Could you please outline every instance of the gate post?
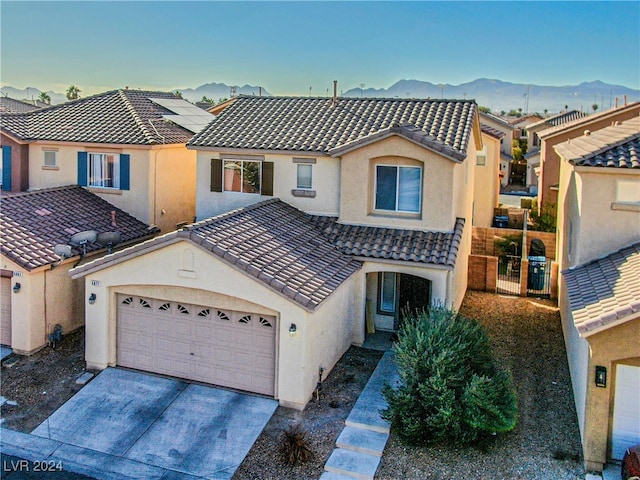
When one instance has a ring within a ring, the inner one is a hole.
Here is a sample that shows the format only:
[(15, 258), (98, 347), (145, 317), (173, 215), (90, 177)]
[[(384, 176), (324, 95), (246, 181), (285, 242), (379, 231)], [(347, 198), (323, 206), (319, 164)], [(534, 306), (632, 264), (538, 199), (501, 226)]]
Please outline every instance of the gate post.
[(525, 297), (527, 296), (528, 282), (529, 261), (526, 257), (521, 260), (520, 279), (520, 296)]
[(485, 289), (486, 291), (492, 293), (497, 293), (498, 271), (498, 257), (486, 257), (486, 266)]

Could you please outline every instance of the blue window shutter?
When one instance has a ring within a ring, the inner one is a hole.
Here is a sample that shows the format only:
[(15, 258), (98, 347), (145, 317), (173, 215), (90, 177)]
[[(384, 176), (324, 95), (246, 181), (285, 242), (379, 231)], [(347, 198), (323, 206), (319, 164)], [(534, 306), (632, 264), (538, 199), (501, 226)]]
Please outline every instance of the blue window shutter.
[(126, 154), (120, 154), (120, 190), (130, 190), (130, 155)]
[(78, 152), (77, 181), (78, 185), (83, 186), (88, 186), (88, 152)]
[(11, 146), (2, 146), (2, 190), (11, 191)]

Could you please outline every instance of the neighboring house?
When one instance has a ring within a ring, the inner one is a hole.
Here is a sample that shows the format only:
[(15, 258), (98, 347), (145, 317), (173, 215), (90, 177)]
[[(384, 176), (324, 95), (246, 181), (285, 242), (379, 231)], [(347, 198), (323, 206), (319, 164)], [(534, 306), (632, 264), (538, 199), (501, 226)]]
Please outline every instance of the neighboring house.
[(121, 240), (119, 247), (150, 238), (159, 232), (79, 186), (67, 186), (20, 193), (1, 193), (0, 226), (1, 230), (0, 249), (2, 314), (0, 324), (0, 343), (10, 346), (18, 354), (30, 354), (47, 343), (49, 335), (57, 323), (62, 326), (64, 334), (84, 325), (85, 282), (70, 279), (68, 272), (74, 265), (105, 253), (109, 247), (94, 242), (86, 245), (86, 257), (81, 246), (74, 246), (69, 253), (70, 257), (63, 260), (54, 252), (56, 245), (68, 245), (72, 235), (89, 230), (99, 233), (119, 232)]
[[(85, 277), (86, 286), (98, 281), (96, 305), (87, 305), (87, 362), (90, 369), (121, 365), (267, 394), (289, 407), (304, 408), (317, 384), (320, 367), (327, 374), (352, 343), (361, 344), (367, 332), (397, 330), (402, 307), (425, 308), (437, 303), (458, 309), (466, 290), (476, 169), (476, 151), (484, 151), (475, 101), (267, 97), (235, 97), (210, 125), (188, 144), (198, 154), (197, 224), (72, 270), (73, 278)], [(158, 329), (147, 328), (148, 316), (167, 319)]]
[(494, 208), (499, 205), (499, 200), (501, 180), (504, 175), (501, 175), (500, 162), (500, 141), (504, 137), (504, 133), (481, 123), (483, 149), (477, 152), (476, 161), (476, 174), (474, 186), (473, 226), (486, 227), (491, 227), (493, 222), (494, 214)]
[(49, 105), (38, 100), (31, 102), (24, 101), (13, 99), (9, 97), (0, 96), (0, 113), (4, 114), (9, 113), (23, 113), (32, 111), (40, 109), (48, 106)]
[(537, 194), (538, 188), (538, 180), (540, 173), (540, 147), (541, 143), (539, 133), (544, 130), (553, 127), (588, 116), (585, 112), (575, 110), (564, 111), (528, 125), (524, 129), (527, 138), (528, 148), (525, 158), (527, 162), (527, 185), (529, 185), (531, 193)]
[(513, 162), (512, 152), (514, 139), (519, 139), (521, 130), (516, 125), (520, 119), (512, 119), (512, 121), (490, 113), (480, 112), (480, 121), (481, 123), (498, 131), (504, 135), (500, 140), (500, 171), (504, 174), (501, 178), (501, 185), (504, 187), (511, 185), (521, 186), (524, 190), (526, 175), (526, 164), (518, 164)]
[[(6, 191), (21, 191), (73, 184), (81, 185), (145, 223), (157, 225), (163, 232), (174, 230), (177, 225), (192, 222), (195, 214), (195, 153), (186, 149), (185, 144), (201, 127), (215, 117), (170, 93), (129, 90), (116, 90), (27, 113), (3, 115), (0, 120), (3, 161), (2, 189)], [(184, 121), (171, 108), (192, 106), (199, 114), (200, 123)]]
[(640, 441), (640, 237), (640, 116), (573, 138), (554, 146), (560, 162), (557, 257), (561, 270), (559, 302), (586, 468), (599, 471), (609, 459), (621, 460), (626, 448)]
[(546, 204), (555, 205), (558, 200), (559, 176), (560, 161), (557, 153), (553, 147), (568, 140), (583, 135), (585, 130), (595, 131), (611, 125), (617, 121), (623, 121), (640, 115), (640, 101), (628, 105), (580, 118), (536, 132), (541, 141), (540, 158), (540, 173), (538, 181), (538, 204), (541, 209)]

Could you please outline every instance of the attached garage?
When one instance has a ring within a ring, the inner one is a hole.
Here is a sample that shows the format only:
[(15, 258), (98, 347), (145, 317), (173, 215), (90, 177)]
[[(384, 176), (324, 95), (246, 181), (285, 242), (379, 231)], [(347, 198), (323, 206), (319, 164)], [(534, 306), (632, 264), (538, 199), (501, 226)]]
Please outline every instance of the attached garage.
[(117, 298), (117, 364), (121, 366), (273, 396), (275, 392), (276, 348), (276, 317), (247, 312), (230, 310), (213, 306), (196, 305), (166, 300), (119, 294)]
[(0, 344), (4, 345), (11, 346), (11, 336), (12, 332), (11, 323), (11, 277), (1, 277), (0, 302)]
[(618, 364), (616, 370), (615, 396), (614, 403), (611, 447), (611, 458), (618, 460), (622, 460), (626, 449), (640, 443), (640, 367), (628, 365)]

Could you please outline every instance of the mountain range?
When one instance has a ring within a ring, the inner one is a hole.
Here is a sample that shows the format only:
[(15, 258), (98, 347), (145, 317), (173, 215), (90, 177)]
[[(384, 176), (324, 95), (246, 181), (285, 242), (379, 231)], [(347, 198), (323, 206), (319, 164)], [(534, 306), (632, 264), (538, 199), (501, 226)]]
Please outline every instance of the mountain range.
[[(345, 97), (425, 98), (474, 99), (479, 105), (488, 107), (494, 112), (516, 110), (524, 113), (543, 112), (554, 113), (566, 108), (591, 112), (594, 104), (601, 110), (607, 110), (617, 103), (622, 104), (626, 95), (627, 102), (640, 101), (640, 90), (609, 84), (599, 81), (584, 82), (578, 85), (560, 86), (543, 86), (528, 84), (512, 83), (494, 79), (481, 78), (461, 85), (438, 84), (417, 80), (401, 80), (386, 88), (352, 88), (341, 93)], [(249, 85), (233, 87), (223, 83), (206, 83), (196, 88), (178, 89), (185, 99), (193, 102), (200, 101), (204, 96), (215, 101), (230, 97), (235, 87), (235, 94), (271, 96), (265, 88)], [(41, 91), (36, 88), (18, 89), (8, 86), (0, 88), (1, 93), (15, 99), (37, 99)], [(52, 104), (62, 103), (66, 101), (64, 93), (48, 91)]]

